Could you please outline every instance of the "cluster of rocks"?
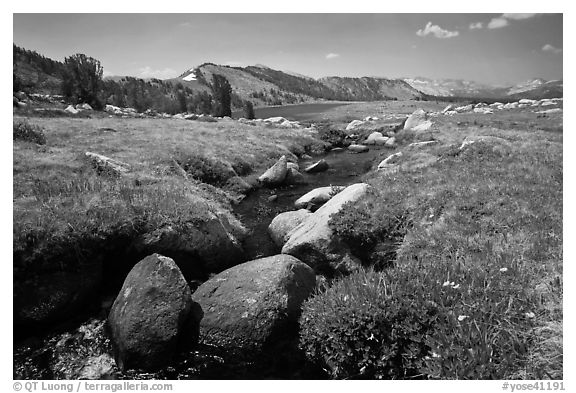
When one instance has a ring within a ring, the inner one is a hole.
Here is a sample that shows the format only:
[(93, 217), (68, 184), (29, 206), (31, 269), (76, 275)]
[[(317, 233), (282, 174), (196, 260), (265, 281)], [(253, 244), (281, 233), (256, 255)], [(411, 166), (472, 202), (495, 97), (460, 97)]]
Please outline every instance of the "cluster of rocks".
[(230, 352), (241, 351), (244, 356), (264, 352), (272, 352), (278, 343), (291, 338), (296, 333), (302, 304), (312, 293), (317, 282), (313, 269), (293, 256), (279, 255), (249, 261), (225, 270), (206, 281), (192, 293), (183, 275), (173, 260), (159, 254), (152, 254), (136, 264), (126, 278), (109, 314), (108, 319), (116, 363), (121, 370), (134, 368), (152, 370), (165, 366), (177, 352), (194, 348), (199, 342), (225, 349)]
[(271, 236), (278, 245), (282, 247), (282, 254), (292, 255), (311, 267), (318, 274), (348, 273), (357, 270), (361, 263), (353, 256), (348, 246), (333, 231), (328, 224), (331, 216), (341, 211), (347, 203), (354, 203), (366, 195), (372, 187), (364, 183), (356, 183), (345, 188), (333, 187), (314, 190), (307, 194), (297, 201), (299, 206), (316, 206), (325, 200), (324, 204), (313, 213), (308, 210), (301, 209), (296, 212), (288, 212), (282, 213), (275, 217), (268, 229)]
[(291, 121), (283, 117), (272, 117), (265, 119), (253, 119), (251, 120), (243, 118), (238, 119), (238, 121), (245, 124), (256, 125), (262, 125), (271, 126), (276, 128), (293, 129), (302, 129), (312, 131), (317, 130), (313, 124), (309, 127), (304, 126), (300, 122), (296, 121)]
[(13, 106), (19, 108), (23, 108), (27, 107), (30, 101), (47, 102), (45, 103), (60, 104), (65, 103), (63, 95), (54, 95), (34, 93), (27, 94), (27, 93), (23, 91), (13, 92)]
[(86, 103), (81, 103), (83, 104), (69, 105), (63, 110), (66, 112), (72, 114), (77, 114), (84, 111), (92, 111), (93, 109), (90, 105)]
[[(440, 112), (432, 113), (435, 115), (441, 114), (451, 116), (456, 114), (469, 112), (485, 114), (491, 114), (495, 111), (516, 109), (529, 108), (534, 108), (554, 106), (563, 101), (563, 98), (553, 98), (551, 99), (542, 99), (538, 100), (528, 99), (521, 99), (517, 102), (503, 103), (497, 102), (490, 104), (483, 103), (471, 104), (463, 106), (455, 107), (453, 105), (449, 105)], [(561, 108), (554, 108), (556, 112), (560, 112)], [(544, 113), (541, 110), (539, 113)]]
[[(306, 180), (300, 170), (298, 163), (289, 162), (286, 156), (284, 154), (278, 161), (261, 175), (258, 179), (259, 183), (268, 187), (278, 187), (282, 185), (306, 184)], [(328, 170), (329, 165), (323, 158), (305, 168), (303, 172), (310, 173), (316, 173)]]

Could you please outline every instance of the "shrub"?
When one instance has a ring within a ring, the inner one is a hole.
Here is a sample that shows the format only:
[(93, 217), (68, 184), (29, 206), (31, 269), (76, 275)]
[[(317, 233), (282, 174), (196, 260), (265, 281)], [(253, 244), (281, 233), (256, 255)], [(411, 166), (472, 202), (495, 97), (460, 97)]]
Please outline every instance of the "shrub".
[(372, 200), (361, 203), (348, 203), (337, 213), (332, 215), (329, 222), (330, 227), (350, 248), (354, 255), (361, 259), (364, 263), (380, 268), (387, 266), (396, 258), (396, 251), (405, 236), (410, 221), (407, 213), (399, 203), (394, 204), (391, 200), (385, 204)]
[(35, 143), (41, 145), (46, 145), (46, 139), (43, 128), (37, 125), (32, 125), (25, 121), (19, 122), (13, 122), (13, 140), (22, 140)]
[(326, 292), (314, 296), (305, 303), (300, 321), (301, 325), (300, 346), (310, 360), (326, 367), (333, 378), (364, 378), (393, 379), (414, 377), (419, 374), (419, 370), (428, 351), (425, 340), (436, 320), (437, 306), (433, 303), (423, 303), (415, 301), (419, 294), (403, 290), (405, 283), (395, 283), (387, 280), (385, 276), (373, 271), (361, 271), (335, 282)]
[(318, 130), (318, 135), (321, 140), (326, 142), (335, 147), (347, 147), (350, 143), (346, 141), (347, 134), (344, 131), (327, 127), (323, 127)]
[(221, 161), (202, 154), (179, 151), (173, 157), (174, 161), (190, 176), (195, 179), (208, 184), (220, 186), (224, 185), (228, 179), (234, 176), (235, 174), (232, 168)]

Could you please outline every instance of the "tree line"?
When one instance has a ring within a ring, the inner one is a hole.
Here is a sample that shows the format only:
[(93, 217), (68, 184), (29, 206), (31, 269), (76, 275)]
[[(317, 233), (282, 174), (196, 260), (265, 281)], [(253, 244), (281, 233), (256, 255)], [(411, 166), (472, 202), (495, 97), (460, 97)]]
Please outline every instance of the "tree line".
[(99, 111), (107, 104), (122, 107), (131, 107), (140, 112), (149, 110), (171, 114), (186, 112), (219, 116), (231, 116), (232, 107), (245, 109), (245, 117), (254, 117), (252, 102), (243, 100), (233, 92), (229, 81), (223, 76), (215, 74), (205, 90), (193, 90), (180, 82), (164, 81), (157, 79), (145, 80), (127, 76), (118, 81), (103, 79), (103, 68), (97, 59), (81, 54), (75, 54), (66, 58), (64, 63), (52, 60), (32, 51), (14, 46), (13, 90), (33, 89), (33, 82), (27, 82), (17, 75), (18, 62), (26, 62), (32, 65), (40, 72), (59, 78), (61, 82), (61, 94), (72, 104), (87, 103)]

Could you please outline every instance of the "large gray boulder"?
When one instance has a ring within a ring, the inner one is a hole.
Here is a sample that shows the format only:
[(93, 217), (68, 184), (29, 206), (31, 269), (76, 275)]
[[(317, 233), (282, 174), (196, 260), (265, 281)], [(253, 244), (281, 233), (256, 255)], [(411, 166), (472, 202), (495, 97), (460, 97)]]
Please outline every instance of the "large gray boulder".
[(287, 159), (284, 154), (278, 161), (263, 174), (258, 178), (259, 182), (265, 185), (270, 186), (277, 186), (283, 183), (285, 179), (287, 172)]
[(320, 187), (312, 190), (302, 196), (295, 201), (295, 207), (299, 209), (303, 208), (312, 210), (322, 205), (332, 198), (333, 196), (342, 191), (346, 187), (340, 186), (327, 186), (325, 187)]
[(427, 120), (427, 116), (425, 111), (421, 109), (418, 109), (409, 116), (404, 124), (404, 130), (413, 131), (426, 131), (431, 127), (432, 123), (431, 121)]
[(134, 266), (126, 278), (109, 314), (108, 320), (117, 366), (123, 370), (134, 368), (152, 370), (165, 366), (170, 360), (182, 342), (192, 344), (196, 341), (201, 312), (198, 306), (193, 303), (188, 285), (174, 261), (157, 253), (147, 257)]
[(289, 238), (291, 232), (295, 228), (312, 214), (308, 209), (300, 209), (295, 211), (290, 211), (278, 214), (269, 225), (268, 230), (269, 235), (277, 246), (282, 247)]
[(293, 230), (290, 234), (289, 240), (283, 246), (282, 253), (292, 255), (314, 268), (316, 272), (321, 273), (327, 272), (331, 273), (335, 271), (348, 272), (356, 268), (356, 260), (351, 254), (348, 246), (339, 239), (328, 225), (331, 215), (339, 212), (347, 202), (356, 202), (371, 190), (371, 186), (364, 183), (358, 183), (349, 186), (335, 196)]
[(315, 288), (315, 275), (312, 269), (297, 259), (288, 255), (278, 255), (247, 262), (229, 269), (215, 276), (200, 286), (192, 296), (193, 300), (199, 303), (204, 313), (200, 326), (200, 342), (232, 350), (240, 350), (244, 353), (261, 352), (296, 333), (302, 304), (308, 298)]
[(346, 130), (347, 131), (353, 130), (365, 124), (365, 122), (360, 120), (353, 120), (347, 125)]

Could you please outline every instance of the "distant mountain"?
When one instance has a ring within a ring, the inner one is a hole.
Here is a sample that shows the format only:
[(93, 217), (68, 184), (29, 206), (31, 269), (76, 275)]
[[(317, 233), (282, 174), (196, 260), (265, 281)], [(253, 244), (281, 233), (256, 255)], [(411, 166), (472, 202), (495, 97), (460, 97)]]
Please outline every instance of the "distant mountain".
[[(210, 106), (211, 83), (214, 74), (223, 75), (232, 86), (232, 107), (241, 108), (247, 100), (258, 106), (263, 106), (313, 102), (328, 100), (356, 101), (427, 99), (435, 97), (508, 99), (531, 98), (551, 98), (563, 96), (563, 82), (535, 79), (513, 86), (492, 86), (471, 81), (455, 79), (432, 79), (423, 77), (396, 79), (377, 77), (343, 77), (333, 76), (316, 79), (293, 72), (276, 70), (264, 65), (236, 67), (206, 63), (183, 72), (179, 77), (163, 80), (152, 78), (143, 79), (126, 76), (114, 76), (104, 78), (103, 100), (118, 105), (131, 105), (138, 108), (150, 107), (169, 112), (187, 107), (196, 110), (207, 111)], [(46, 94), (60, 94), (65, 64), (45, 57), (35, 52), (14, 46), (13, 67), (14, 89)]]
[(539, 78), (525, 82), (512, 87), (508, 90), (507, 95), (512, 98), (530, 98), (535, 99), (563, 97), (563, 81), (556, 80), (548, 81)]
[(371, 77), (352, 78), (348, 77), (326, 77), (318, 80), (320, 82), (334, 91), (338, 97), (342, 97), (347, 100), (362, 101), (387, 100), (394, 99), (418, 99), (423, 97), (422, 93), (414, 88), (404, 81), (399, 79), (391, 79)]
[(433, 79), (421, 77), (415, 78), (404, 78), (403, 80), (422, 93), (433, 96), (444, 97), (492, 98), (551, 98), (563, 96), (562, 85), (562, 81), (546, 81), (540, 78), (527, 81), (517, 85), (504, 87), (478, 83), (473, 81), (454, 79)]

